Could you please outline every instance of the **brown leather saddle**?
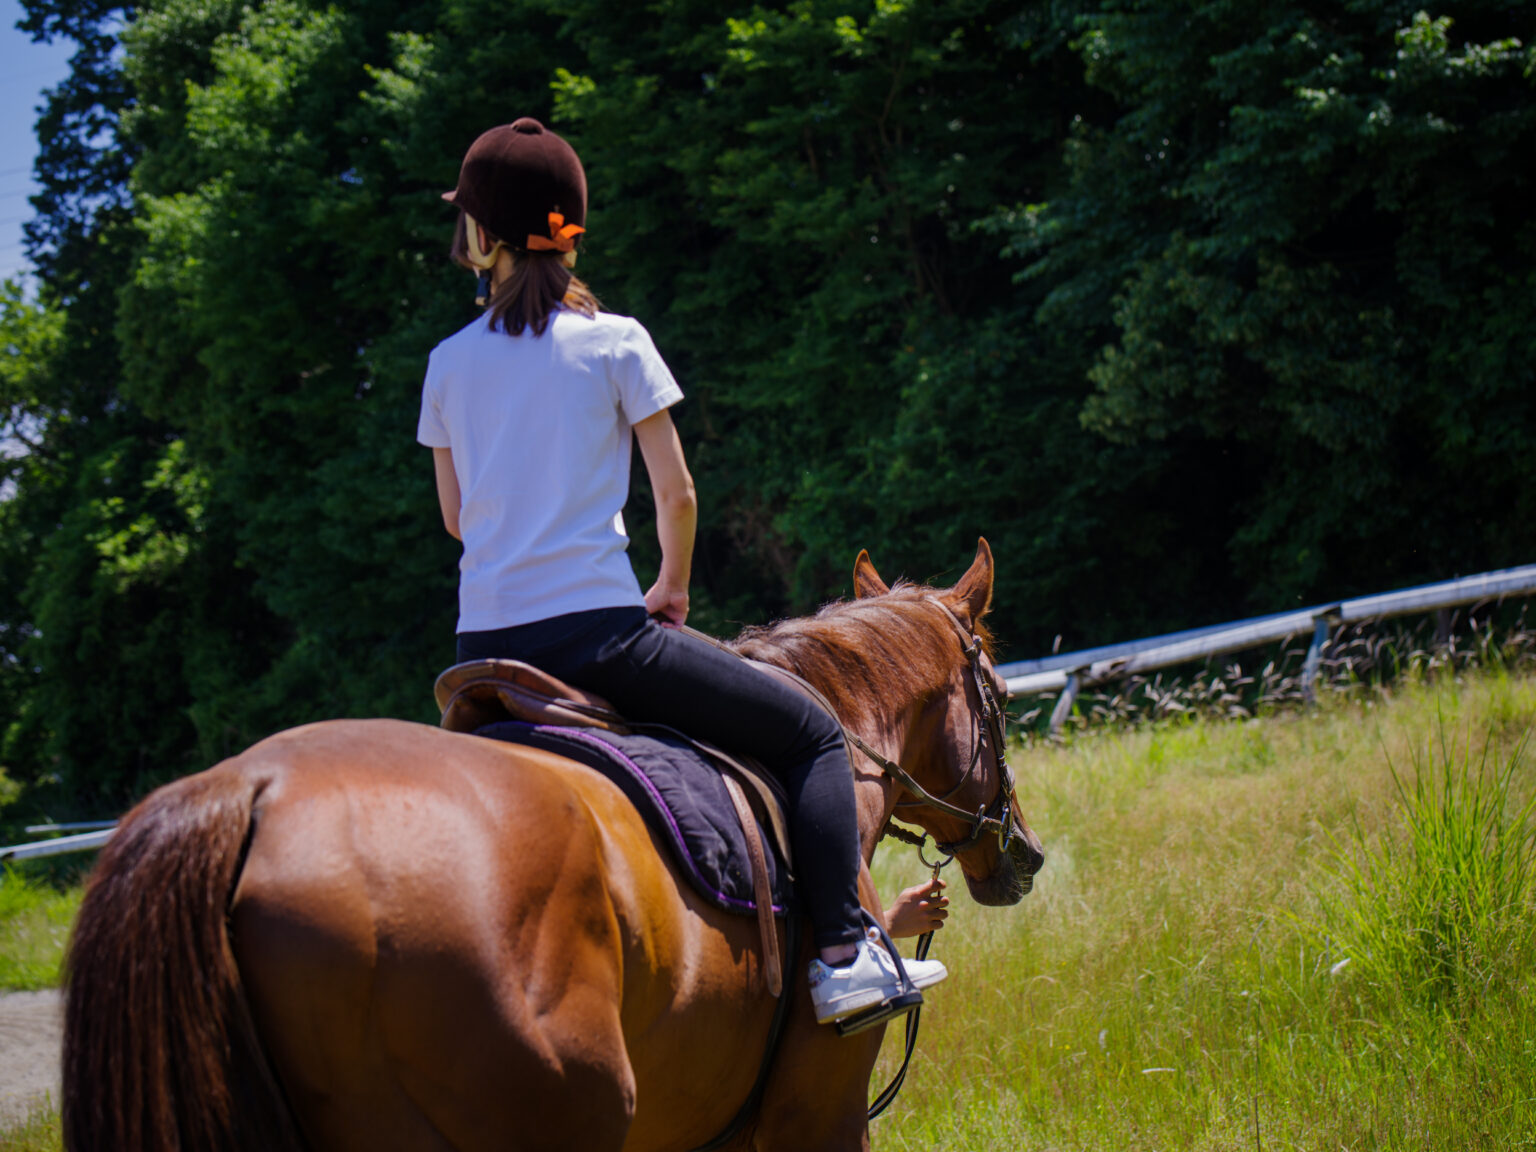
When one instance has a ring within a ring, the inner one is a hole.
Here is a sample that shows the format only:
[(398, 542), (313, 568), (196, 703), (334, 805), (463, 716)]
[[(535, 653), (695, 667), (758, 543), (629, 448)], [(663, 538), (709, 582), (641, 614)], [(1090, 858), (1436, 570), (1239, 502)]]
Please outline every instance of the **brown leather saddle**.
[(441, 713), (440, 727), (453, 731), (471, 733), (491, 723), (509, 718), (568, 727), (595, 727), (610, 731), (629, 731), (622, 717), (602, 698), (567, 683), (531, 665), (515, 660), (488, 659), (457, 664), (444, 671), (438, 678), (433, 691)]
[[(487, 659), (453, 665), (438, 677), (434, 690), (443, 729), (470, 734), (506, 719), (564, 728), (596, 728), (615, 733), (630, 733), (631, 725), (603, 698), (567, 683), (531, 665), (515, 660)], [(680, 733), (668, 734), (685, 740), (719, 769), (747, 845), (759, 925), (763, 940), (765, 977), (770, 993), (777, 997), (782, 990), (782, 974), (767, 863), (767, 850), (760, 833), (760, 827), (769, 829), (786, 867), (793, 868), (787, 829), (787, 817), (775, 786), (755, 761), (731, 756), (718, 748)]]

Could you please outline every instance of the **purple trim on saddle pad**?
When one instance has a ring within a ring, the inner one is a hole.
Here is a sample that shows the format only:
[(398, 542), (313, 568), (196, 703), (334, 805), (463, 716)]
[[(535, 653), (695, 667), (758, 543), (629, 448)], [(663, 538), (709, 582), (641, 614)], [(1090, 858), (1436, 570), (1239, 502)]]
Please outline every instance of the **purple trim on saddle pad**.
[[(509, 720), (482, 727), (475, 734), (554, 752), (592, 768), (612, 780), (635, 806), (655, 834), (669, 846), (679, 870), (703, 897), (724, 911), (752, 916), (756, 909), (745, 839), (719, 771), (688, 744), (668, 737), (541, 725)], [(769, 871), (775, 914), (783, 915), (793, 899), (786, 871), (766, 830), (759, 830), (765, 844), (770, 846)]]

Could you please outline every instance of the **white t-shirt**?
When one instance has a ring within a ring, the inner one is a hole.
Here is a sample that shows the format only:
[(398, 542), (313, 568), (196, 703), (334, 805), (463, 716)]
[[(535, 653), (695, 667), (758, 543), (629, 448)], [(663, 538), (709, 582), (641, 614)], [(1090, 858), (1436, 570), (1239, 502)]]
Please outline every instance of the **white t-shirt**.
[(416, 439), (425, 446), (450, 448), (462, 499), (459, 523), (464, 550), (461, 562), (459, 632), (494, 630), (583, 610), (644, 604), (643, 595), (628, 556), (622, 510), (628, 495), (634, 424), (678, 402), (683, 394), (642, 325), (630, 317), (555, 310), (542, 337), (527, 330), (515, 337), (489, 327), (487, 315), (442, 341), (430, 354)]

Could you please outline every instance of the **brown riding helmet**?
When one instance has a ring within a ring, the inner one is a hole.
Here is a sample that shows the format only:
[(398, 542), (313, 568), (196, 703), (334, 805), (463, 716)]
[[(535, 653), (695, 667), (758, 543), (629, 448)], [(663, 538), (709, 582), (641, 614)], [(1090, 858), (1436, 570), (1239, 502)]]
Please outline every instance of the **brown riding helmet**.
[(473, 142), (462, 163), (456, 188), (442, 197), (459, 207), (513, 249), (570, 252), (576, 235), (584, 231), (587, 202), (587, 184), (581, 161), (569, 144), (535, 119), (528, 117), (485, 131)]

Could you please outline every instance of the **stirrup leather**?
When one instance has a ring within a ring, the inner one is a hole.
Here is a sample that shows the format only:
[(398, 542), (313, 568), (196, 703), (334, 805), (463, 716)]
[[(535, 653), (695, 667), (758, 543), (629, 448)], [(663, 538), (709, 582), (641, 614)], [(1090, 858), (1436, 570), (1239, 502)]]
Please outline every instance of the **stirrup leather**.
[(860, 908), (861, 915), (867, 925), (878, 930), (881, 943), (893, 959), (900, 981), (900, 991), (888, 1000), (835, 1021), (835, 1026), (840, 1036), (850, 1036), (869, 1029), (910, 1012), (923, 1004), (923, 995), (908, 975), (902, 958), (885, 929), (867, 910)]

